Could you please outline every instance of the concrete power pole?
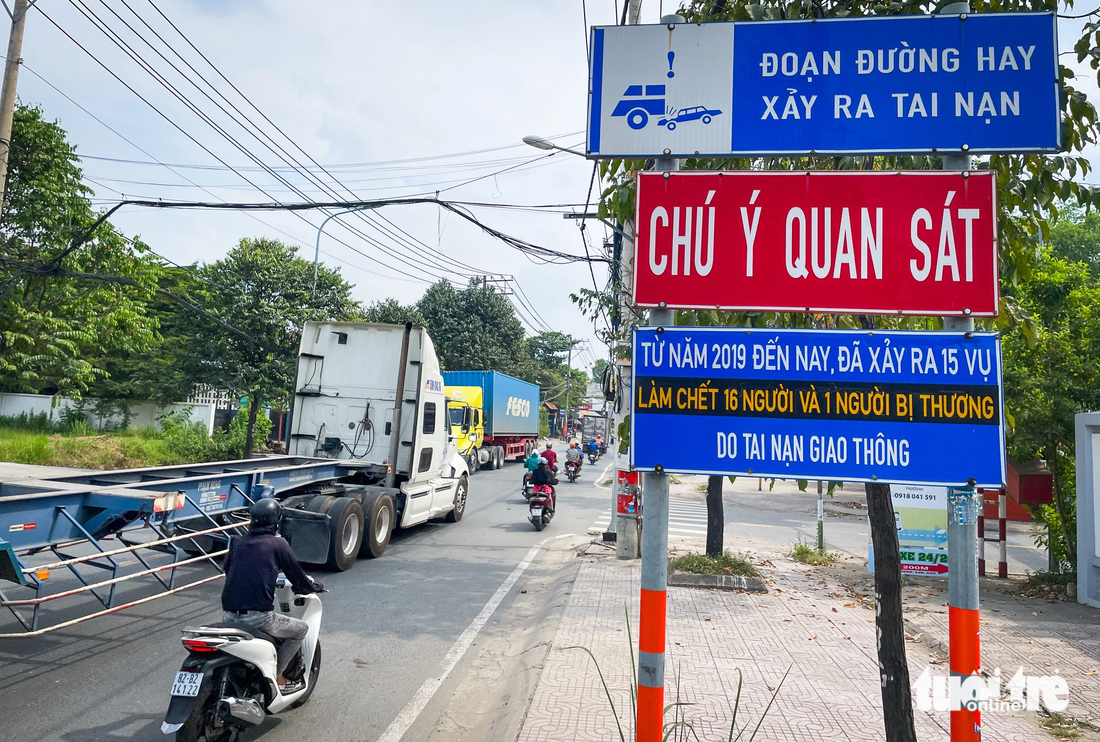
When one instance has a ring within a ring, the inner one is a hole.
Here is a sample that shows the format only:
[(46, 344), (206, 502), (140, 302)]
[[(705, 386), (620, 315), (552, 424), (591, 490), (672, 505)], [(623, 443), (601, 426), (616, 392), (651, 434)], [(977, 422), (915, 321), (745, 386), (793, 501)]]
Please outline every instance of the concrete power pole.
[(565, 413), (565, 423), (563, 440), (568, 441), (570, 438), (570, 411), (571, 373), (571, 363), (573, 344), (569, 345), (568, 350), (566, 372), (566, 384), (564, 409)]
[[(619, 381), (613, 410), (612, 431), (616, 439), (613, 451), (613, 470), (612, 475), (609, 531), (604, 538), (614, 538), (617, 543), (617, 557), (621, 559), (636, 559), (639, 551), (637, 516), (617, 514), (618, 496), (627, 492), (619, 481), (619, 472), (626, 472), (629, 468), (627, 455), (618, 453), (621, 443), (619, 431), (629, 414), (632, 391), (630, 384), (630, 370), (618, 363), (618, 352), (613, 352), (612, 364)], [(633, 220), (620, 223), (619, 245), (615, 269), (620, 285), (631, 285), (628, 277), (632, 275), (634, 254)], [(629, 290), (619, 291), (616, 310), (619, 328), (631, 328), (636, 322), (637, 318), (633, 311), (632, 300)], [(625, 8), (626, 25), (638, 25), (642, 0), (630, 0)]]
[(0, 214), (5, 197), (11, 136), (19, 66), (21, 62), (21, 51), (27, 10), (30, 6), (30, 0), (15, 0), (5, 66), (2, 90), (0, 94)]

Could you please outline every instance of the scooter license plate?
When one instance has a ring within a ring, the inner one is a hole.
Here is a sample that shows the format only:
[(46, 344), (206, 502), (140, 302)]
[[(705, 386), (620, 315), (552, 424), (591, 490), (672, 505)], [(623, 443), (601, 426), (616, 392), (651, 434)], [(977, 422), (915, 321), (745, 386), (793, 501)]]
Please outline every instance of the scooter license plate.
[(184, 671), (179, 671), (176, 676), (171, 691), (171, 696), (193, 697), (197, 696), (199, 692), (204, 674), (200, 673)]
[(543, 508), (539, 506), (531, 507), (530, 511), (532, 515), (539, 516), (543, 513)]

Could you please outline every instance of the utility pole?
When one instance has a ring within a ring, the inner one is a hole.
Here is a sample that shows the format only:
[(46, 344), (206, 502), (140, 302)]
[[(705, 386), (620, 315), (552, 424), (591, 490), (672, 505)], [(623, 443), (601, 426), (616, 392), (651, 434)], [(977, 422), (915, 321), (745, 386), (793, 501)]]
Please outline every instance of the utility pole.
[(565, 412), (565, 424), (563, 440), (569, 441), (570, 423), (570, 408), (571, 376), (571, 363), (572, 351), (575, 341), (569, 345), (568, 350), (566, 370)]
[(5, 66), (2, 91), (0, 91), (0, 214), (2, 210), (5, 195), (11, 137), (19, 67), (22, 61), (21, 52), (26, 16), (31, 0), (15, 0)]
[[(636, 559), (638, 552), (638, 516), (617, 513), (619, 496), (625, 494), (637, 494), (638, 486), (621, 484), (621, 480), (634, 477), (629, 471), (628, 456), (619, 451), (622, 439), (619, 432), (629, 415), (632, 396), (629, 367), (619, 363), (618, 346), (613, 348), (612, 358), (618, 383), (612, 425), (617, 441), (613, 453), (614, 472), (612, 476), (609, 531), (605, 538), (615, 538), (618, 559)], [(616, 224), (621, 231), (616, 233), (614, 260), (612, 267), (613, 285), (618, 289), (625, 277), (631, 275), (634, 255), (633, 222), (629, 220)], [(628, 290), (617, 290), (613, 330), (617, 333), (620, 328), (632, 328), (636, 319), (632, 305), (632, 296)], [(627, 25), (638, 25), (642, 0), (630, 0), (624, 6), (624, 20)]]

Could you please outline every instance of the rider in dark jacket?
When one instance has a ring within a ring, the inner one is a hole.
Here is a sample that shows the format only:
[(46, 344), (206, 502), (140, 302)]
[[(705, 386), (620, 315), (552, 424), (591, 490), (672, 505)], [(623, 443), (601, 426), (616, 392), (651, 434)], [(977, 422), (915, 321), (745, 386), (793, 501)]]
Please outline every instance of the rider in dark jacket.
[(224, 563), (226, 577), (222, 595), (222, 606), (225, 612), (224, 621), (244, 629), (258, 629), (282, 641), (277, 648), (277, 663), (278, 681), (284, 693), (294, 692), (305, 682), (301, 679), (289, 682), (282, 674), (299, 649), (308, 629), (306, 622), (274, 611), (274, 593), (278, 575), (281, 571), (290, 581), (295, 592), (301, 594), (324, 591), (323, 585), (311, 579), (302, 569), (288, 543), (276, 533), (282, 513), (282, 504), (271, 498), (262, 498), (250, 507), (250, 531), (244, 536), (234, 540)]

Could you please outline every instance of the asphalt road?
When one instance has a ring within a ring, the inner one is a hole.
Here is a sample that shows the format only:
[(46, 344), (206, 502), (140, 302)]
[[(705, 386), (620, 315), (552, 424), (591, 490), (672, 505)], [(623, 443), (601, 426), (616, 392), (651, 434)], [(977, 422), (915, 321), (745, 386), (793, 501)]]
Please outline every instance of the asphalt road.
[[(602, 471), (611, 458), (605, 458), (594, 467), (586, 467), (580, 482), (559, 484), (559, 510), (549, 528), (538, 534), (526, 519), (526, 504), (519, 492), (521, 465), (509, 462), (503, 470), (477, 472), (472, 479), (468, 505), (461, 523), (432, 522), (394, 535), (392, 546), (380, 560), (361, 560), (346, 573), (317, 575), (331, 591), (325, 595), (322, 630), (323, 668), (317, 691), (306, 706), (269, 719), (241, 740), (378, 740), (426, 682), (441, 675), (447, 653), (537, 543), (566, 534), (578, 535), (569, 544), (587, 542), (586, 529), (609, 501), (609, 490), (593, 487), (594, 471)], [(165, 740), (160, 730), (171, 680), (185, 656), (179, 641), (179, 628), (220, 619), (218, 582), (33, 639), (0, 640), (0, 738), (16, 740)], [(476, 641), (408, 728), (404, 740), (427, 739), (477, 650)], [(484, 631), (524, 630), (505, 625), (522, 581), (506, 594)], [(89, 601), (48, 612), (50, 624), (88, 610)], [(126, 600), (155, 592), (145, 586), (127, 587)], [(7, 612), (0, 616), (0, 633), (17, 629)], [(543, 550), (531, 566), (535, 572)]]

